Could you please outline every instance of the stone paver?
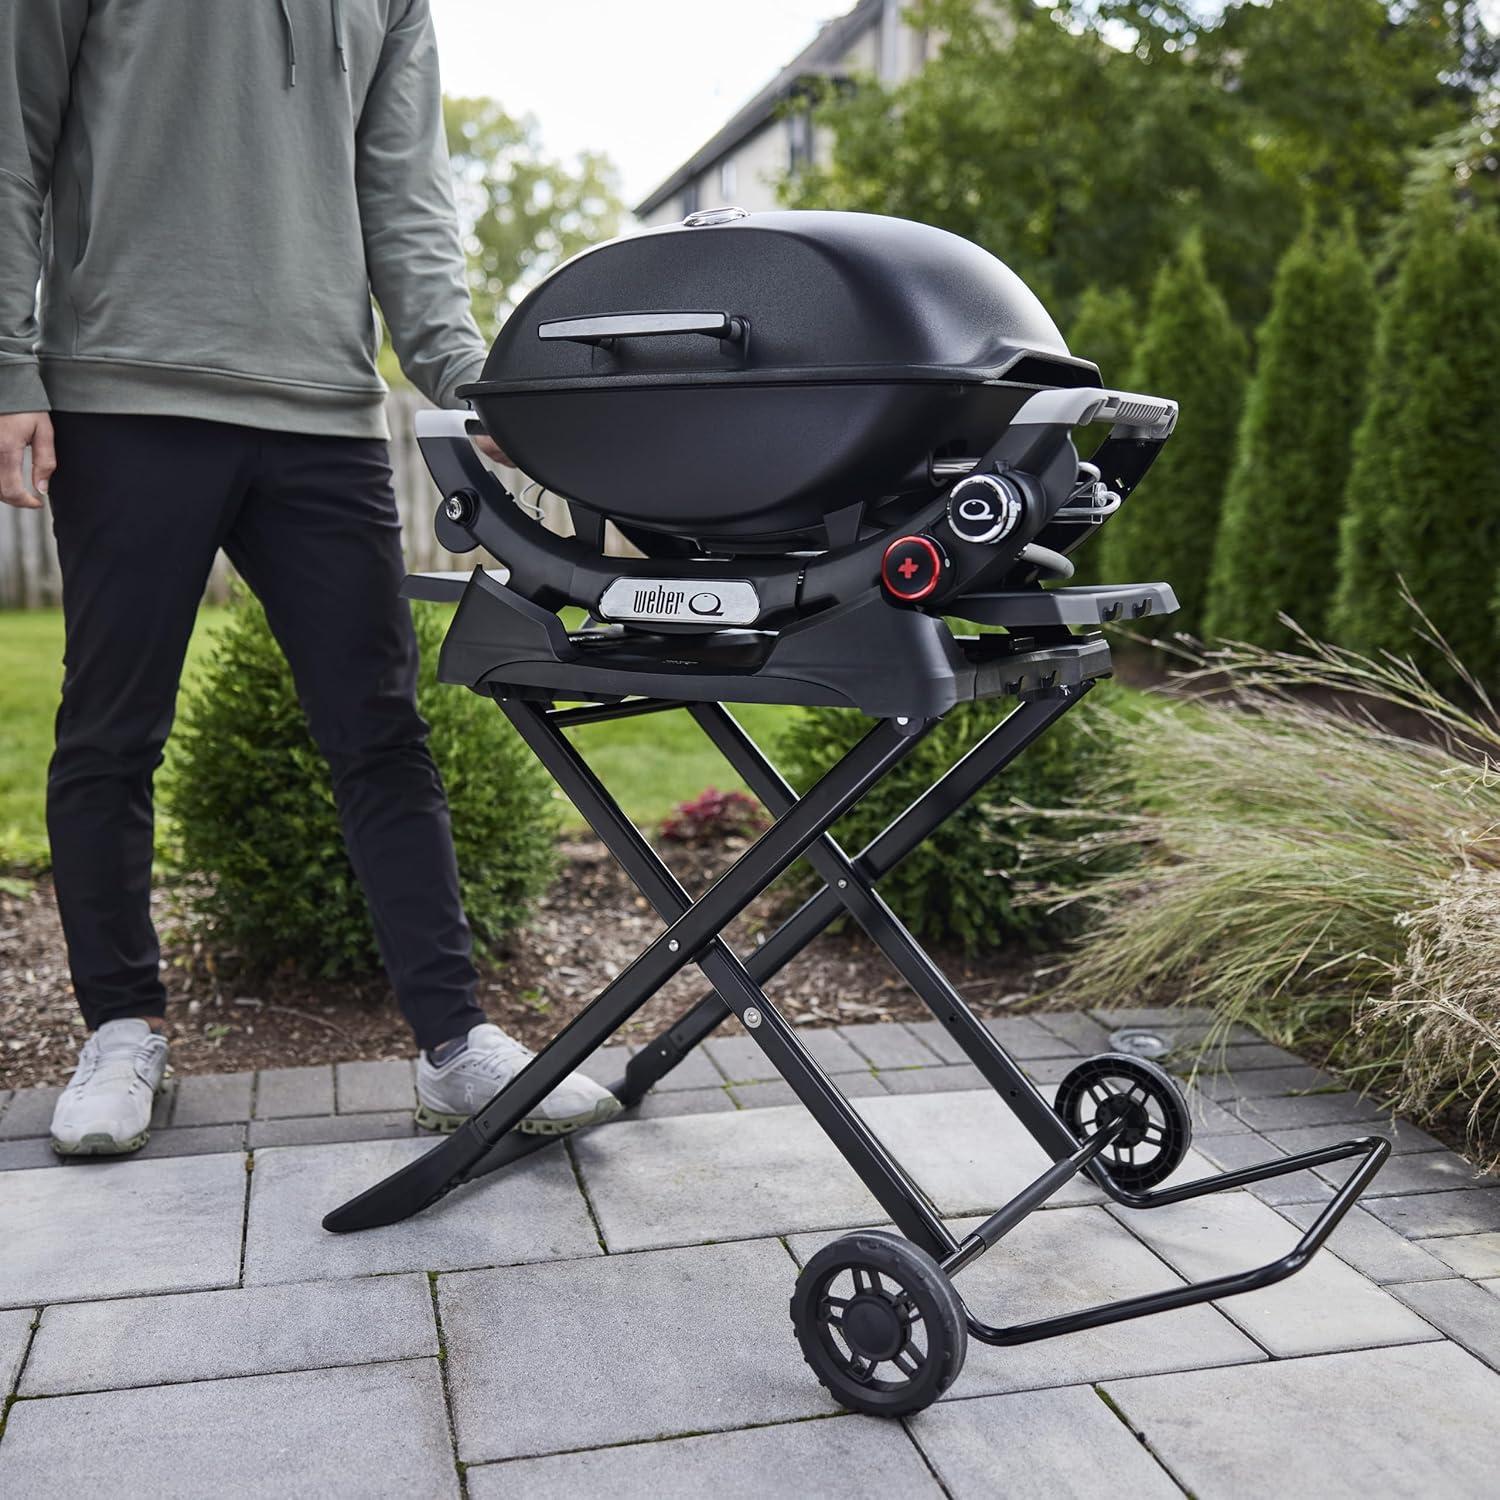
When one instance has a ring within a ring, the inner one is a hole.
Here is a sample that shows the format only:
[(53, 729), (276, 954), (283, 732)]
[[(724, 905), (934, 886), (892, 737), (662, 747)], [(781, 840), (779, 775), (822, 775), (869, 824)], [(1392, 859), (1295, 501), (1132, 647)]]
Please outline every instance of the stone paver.
[(1027, 1497), (1045, 1494), (1051, 1500), (1093, 1500), (1106, 1495), (1129, 1495), (1134, 1500), (1180, 1500), (1180, 1492), (1150, 1455), (1095, 1391), (1083, 1385), (1066, 1388), (941, 1403), (912, 1419), (910, 1430), (953, 1500), (989, 1500), (1000, 1496)]
[(0, 1409), (13, 1390), (31, 1334), (36, 1312), (29, 1308), (0, 1312)]
[(1442, 1495), (1445, 1500), (1492, 1497), (1500, 1459), (1500, 1377), (1453, 1344), (1425, 1344), (1285, 1361), (1253, 1368), (1207, 1370), (1106, 1383), (1105, 1391), (1179, 1483), (1199, 1500), (1244, 1500), (1245, 1496), (1316, 1495), (1322, 1500), (1368, 1500), (1372, 1496)]
[(0, 1172), (5, 1172), (35, 1168), (49, 1168), (62, 1165), (63, 1161), (52, 1149), (46, 1137), (0, 1141)]
[(1462, 1279), (1454, 1278), (1392, 1287), (1394, 1294), (1433, 1325), (1493, 1368), (1500, 1369), (1500, 1299), (1478, 1285)]
[[(1317, 1256), (1297, 1274), (1268, 1288), (1229, 1298), (1219, 1304), (1223, 1312), (1273, 1354), (1282, 1357), (1434, 1338), (1434, 1330), (1395, 1299), (1332, 1256)], [(1275, 1210), (1242, 1192), (1230, 1192), (1139, 1212), (1111, 1206), (1109, 1211), (1186, 1278), (1198, 1280), (1250, 1269), (1286, 1254), (1300, 1238), (1300, 1231)]]
[(59, 1394), (436, 1356), (438, 1343), (427, 1277), (417, 1274), (269, 1287), (258, 1287), (49, 1307), (43, 1314), (21, 1386), (23, 1396)]
[(862, 1023), (838, 1027), (838, 1034), (877, 1069), (932, 1066), (944, 1060), (906, 1026), (880, 1023)]
[(473, 1187), (459, 1189), (422, 1214), (396, 1225), (338, 1236), (321, 1229), (322, 1216), (339, 1204), (432, 1148), (427, 1141), (395, 1140), (266, 1150), (256, 1154), (248, 1215), (244, 1275), (246, 1285), (323, 1279), (375, 1272), (447, 1269), (600, 1254), (597, 1238), (565, 1153), (558, 1151), (539, 1153)]
[(1083, 1055), (1090, 1055), (1110, 1050), (1109, 1038), (1112, 1030), (1093, 1017), (1082, 1012), (1042, 1012), (1035, 1015), (1037, 1023), (1055, 1036), (1068, 1042)]
[[(1436, 1279), (1452, 1275), (1451, 1269), (1440, 1258), (1391, 1229), (1356, 1203), (1335, 1229), (1325, 1247), (1360, 1273), (1381, 1284)], [(1323, 1204), (1305, 1203), (1279, 1207), (1281, 1214), (1302, 1229), (1308, 1229), (1322, 1210)]]
[(178, 1080), (173, 1122), (177, 1126), (199, 1126), (243, 1122), (250, 1119), (254, 1076), (250, 1071), (225, 1074), (183, 1077)]
[(1414, 1246), (1437, 1257), (1447, 1266), (1464, 1276), (1477, 1279), (1500, 1276), (1500, 1230), (1481, 1233), (1412, 1241)]
[(466, 1475), (470, 1500), (576, 1500), (585, 1496), (610, 1496), (612, 1500), (686, 1500), (711, 1495), (717, 1500), (766, 1500), (770, 1497), (817, 1495), (822, 1500), (864, 1500), (876, 1494), (936, 1500), (943, 1494), (899, 1423), (851, 1415), (649, 1443), (642, 1443), (471, 1468)]
[[(726, 1090), (740, 1108), (759, 1108), (794, 1105), (798, 1102), (795, 1091), (784, 1080), (777, 1079), (772, 1081), (733, 1084)], [(833, 1083), (848, 1098), (885, 1094), (888, 1089), (888, 1081), (896, 1075), (889, 1073), (876, 1074), (866, 1071), (833, 1075)], [(936, 1068), (929, 1070), (916, 1070), (935, 1074), (945, 1070)]]
[(174, 1497), (348, 1495), (435, 1499), (458, 1494), (438, 1364), (428, 1360), (250, 1377), (24, 1401), (13, 1406), (0, 1453), (0, 1493), (45, 1500), (93, 1493)]
[(577, 1137), (572, 1150), (611, 1252), (761, 1236), (820, 1227), (843, 1227), (877, 1222), (884, 1215), (807, 1112), (799, 1106), (693, 1117), (621, 1122)]
[(243, 1159), (236, 1154), (149, 1161), (109, 1161), (60, 1170), (15, 1171), (0, 1177), (0, 1307), (226, 1286), (237, 1281), (246, 1176)]
[(1307, 1064), (1299, 1064), (1277, 1068), (1200, 1073), (1195, 1084), (1209, 1097), (1221, 1102), (1230, 1099), (1285, 1097), (1337, 1087), (1330, 1075)]
[(869, 1072), (870, 1064), (835, 1029), (824, 1027), (812, 1028), (798, 1028), (797, 1037), (824, 1071), (833, 1075)]
[[(1077, 1207), (1040, 1213), (961, 1274), (959, 1285), (972, 1312), (997, 1325), (1029, 1321), (1178, 1285), (1181, 1279), (1098, 1207)], [(959, 1398), (1075, 1384), (1105, 1377), (1263, 1360), (1263, 1352), (1220, 1313), (1205, 1305), (1008, 1348), (986, 1346), (971, 1338), (964, 1371), (950, 1396)], [(793, 1236), (788, 1242), (801, 1264), (837, 1234)], [(949, 1226), (961, 1238), (978, 1220), (959, 1220)]]
[(983, 1090), (987, 1085), (982, 1075), (974, 1065), (967, 1063), (926, 1068), (888, 1069), (880, 1071), (878, 1078), (885, 1091), (894, 1094), (939, 1093)]
[(737, 1104), (726, 1087), (718, 1087), (664, 1092), (651, 1092), (637, 1107), (633, 1118), (653, 1119), (671, 1116), (734, 1112)]
[(622, 1044), (615, 1044), (601, 1049), (586, 1060), (579, 1070), (587, 1076), (607, 1087), (611, 1086), (622, 1077), (630, 1058), (630, 1049)]
[(1384, 1222), (1412, 1238), (1475, 1234), (1500, 1230), (1500, 1189), (1464, 1189), (1399, 1197), (1377, 1197), (1367, 1200), (1369, 1211)]
[(1187, 1051), (1174, 1058), (1173, 1063), (1184, 1071), (1195, 1069), (1205, 1073), (1234, 1072), (1239, 1073), (1266, 1068), (1282, 1068), (1302, 1065), (1302, 1060), (1295, 1054), (1268, 1042), (1237, 1042), (1224, 1047), (1213, 1045), (1199, 1052)]
[(1193, 1085), (1184, 1085), (1182, 1091), (1184, 1099), (1188, 1106), (1195, 1136), (1246, 1133), (1252, 1128), (1244, 1121), (1223, 1106), (1209, 1098)]
[(0, 1141), (47, 1135), (56, 1100), (61, 1092), (60, 1086), (17, 1090), (0, 1119)]
[(711, 1038), (699, 1049), (712, 1063), (725, 1081), (746, 1083), (779, 1079), (780, 1075), (760, 1047), (747, 1036), (742, 1034)]
[(1338, 1144), (1365, 1133), (1379, 1134), (1391, 1142), (1393, 1155), (1442, 1149), (1440, 1141), (1408, 1122), (1383, 1118), (1369, 1126), (1352, 1128), (1347, 1122), (1285, 1130), (1269, 1130), (1265, 1132), (1267, 1138), (1290, 1155)]
[(986, 1027), (1014, 1058), (1020, 1061), (1061, 1057), (1078, 1058), (1081, 1054), (1076, 1046), (1029, 1016), (989, 1018), (985, 1022)]
[(255, 1118), (262, 1119), (332, 1114), (334, 1107), (333, 1070), (329, 1065), (320, 1066), (266, 1069), (257, 1074)]
[[(1332, 1092), (1269, 1097), (1243, 1098), (1236, 1101), (1232, 1112), (1253, 1129), (1266, 1131), (1343, 1122), (1374, 1128), (1374, 1122), (1390, 1119), (1390, 1114), (1373, 1101), (1351, 1092)], [(1354, 1137), (1367, 1132), (1354, 1128), (1349, 1134)]]
[(923, 1042), (944, 1064), (966, 1064), (971, 1060), (946, 1027), (935, 1019), (903, 1023), (906, 1030)]
[[(410, 1138), (419, 1134), (411, 1110), (394, 1112), (261, 1120), (253, 1120), (249, 1126), (249, 1146), (255, 1150), (272, 1147), (324, 1144), (376, 1139)], [(423, 1134), (423, 1139), (431, 1143), (437, 1137)]]
[(335, 1089), (338, 1111), (342, 1114), (409, 1111), (415, 1108), (415, 1066), (411, 1060), (340, 1062), (335, 1069)]
[[(1440, 1151), (1407, 1154), (1387, 1160), (1362, 1197), (1373, 1198), (1481, 1187), (1493, 1188), (1500, 1186), (1495, 1179), (1481, 1174), (1469, 1163), (1453, 1152)], [(1319, 1175), (1331, 1183), (1342, 1184), (1356, 1167), (1357, 1163), (1345, 1161), (1316, 1169)]]
[[(1196, 1149), (1215, 1166), (1224, 1170), (1234, 1170), (1274, 1160), (1285, 1155), (1261, 1136), (1246, 1132), (1241, 1134), (1196, 1137)], [(1251, 1184), (1246, 1190), (1263, 1201), (1275, 1205), (1302, 1203), (1326, 1203), (1333, 1195), (1333, 1189), (1308, 1169)]]
[[(833, 1410), (833, 1402), (800, 1360), (786, 1310), (796, 1269), (778, 1241), (760, 1241), (442, 1276), (437, 1284), (459, 1456), (469, 1463), (783, 1421)], [(567, 1421), (559, 1421), (559, 1399), (567, 1392)]]
[(154, 1130), (145, 1146), (132, 1158), (147, 1160), (158, 1158), (244, 1152), (246, 1148), (246, 1128), (242, 1123), (205, 1126), (188, 1126)]

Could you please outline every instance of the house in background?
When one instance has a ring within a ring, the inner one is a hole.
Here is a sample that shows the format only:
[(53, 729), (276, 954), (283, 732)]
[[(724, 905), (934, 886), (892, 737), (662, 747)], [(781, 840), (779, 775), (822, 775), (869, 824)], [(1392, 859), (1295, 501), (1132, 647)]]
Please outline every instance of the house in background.
[(634, 210), (645, 226), (675, 222), (700, 209), (733, 204), (754, 211), (776, 207), (776, 181), (827, 150), (807, 108), (796, 107), (813, 81), (873, 75), (888, 84), (899, 83), (921, 69), (928, 57), (929, 36), (907, 24), (902, 13), (911, 0), (861, 0), (847, 14), (824, 24), (814, 40), (718, 132), (652, 192)]

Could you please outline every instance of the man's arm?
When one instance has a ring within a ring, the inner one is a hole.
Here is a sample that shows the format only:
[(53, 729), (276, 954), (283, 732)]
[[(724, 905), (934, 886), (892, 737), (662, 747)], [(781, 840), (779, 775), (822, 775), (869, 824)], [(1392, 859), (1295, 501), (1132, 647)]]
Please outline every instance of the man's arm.
[(42, 260), (41, 227), (55, 151), (69, 101), (71, 72), (88, 13), (88, 0), (11, 0), (0, 8), (0, 501), (27, 508), (38, 506), (21, 481), (24, 450), (32, 448), (32, 480), (38, 494), (44, 494), (55, 465), (47, 396), (37, 360), (36, 298)]
[(444, 130), (436, 44), (427, 0), (412, 0), (387, 34), (377, 70), (367, 94), (358, 128), (356, 172), (368, 274), (402, 368), (414, 384), (440, 407), (456, 405), (455, 387), (477, 377), (487, 351), (471, 313)]

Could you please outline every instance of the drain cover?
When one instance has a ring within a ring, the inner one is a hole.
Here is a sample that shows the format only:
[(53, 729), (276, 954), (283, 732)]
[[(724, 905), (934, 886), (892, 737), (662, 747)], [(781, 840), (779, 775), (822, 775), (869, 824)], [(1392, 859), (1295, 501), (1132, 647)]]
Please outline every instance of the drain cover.
[(1172, 1044), (1168, 1038), (1159, 1033), (1139, 1028), (1125, 1028), (1111, 1033), (1110, 1044), (1112, 1050), (1121, 1053), (1151, 1059), (1162, 1057), (1172, 1050)]

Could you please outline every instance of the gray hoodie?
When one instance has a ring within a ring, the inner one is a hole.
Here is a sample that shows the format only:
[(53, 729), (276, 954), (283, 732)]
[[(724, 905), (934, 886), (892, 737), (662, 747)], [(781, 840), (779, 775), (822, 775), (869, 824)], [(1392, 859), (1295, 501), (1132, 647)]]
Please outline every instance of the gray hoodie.
[(275, 429), (364, 437), (386, 435), (373, 292), (406, 374), (434, 402), (454, 405), (454, 387), (476, 377), (486, 350), (470, 313), (443, 129), (437, 60), (428, 0), (0, 0), (0, 412), (57, 409), (196, 417)]

